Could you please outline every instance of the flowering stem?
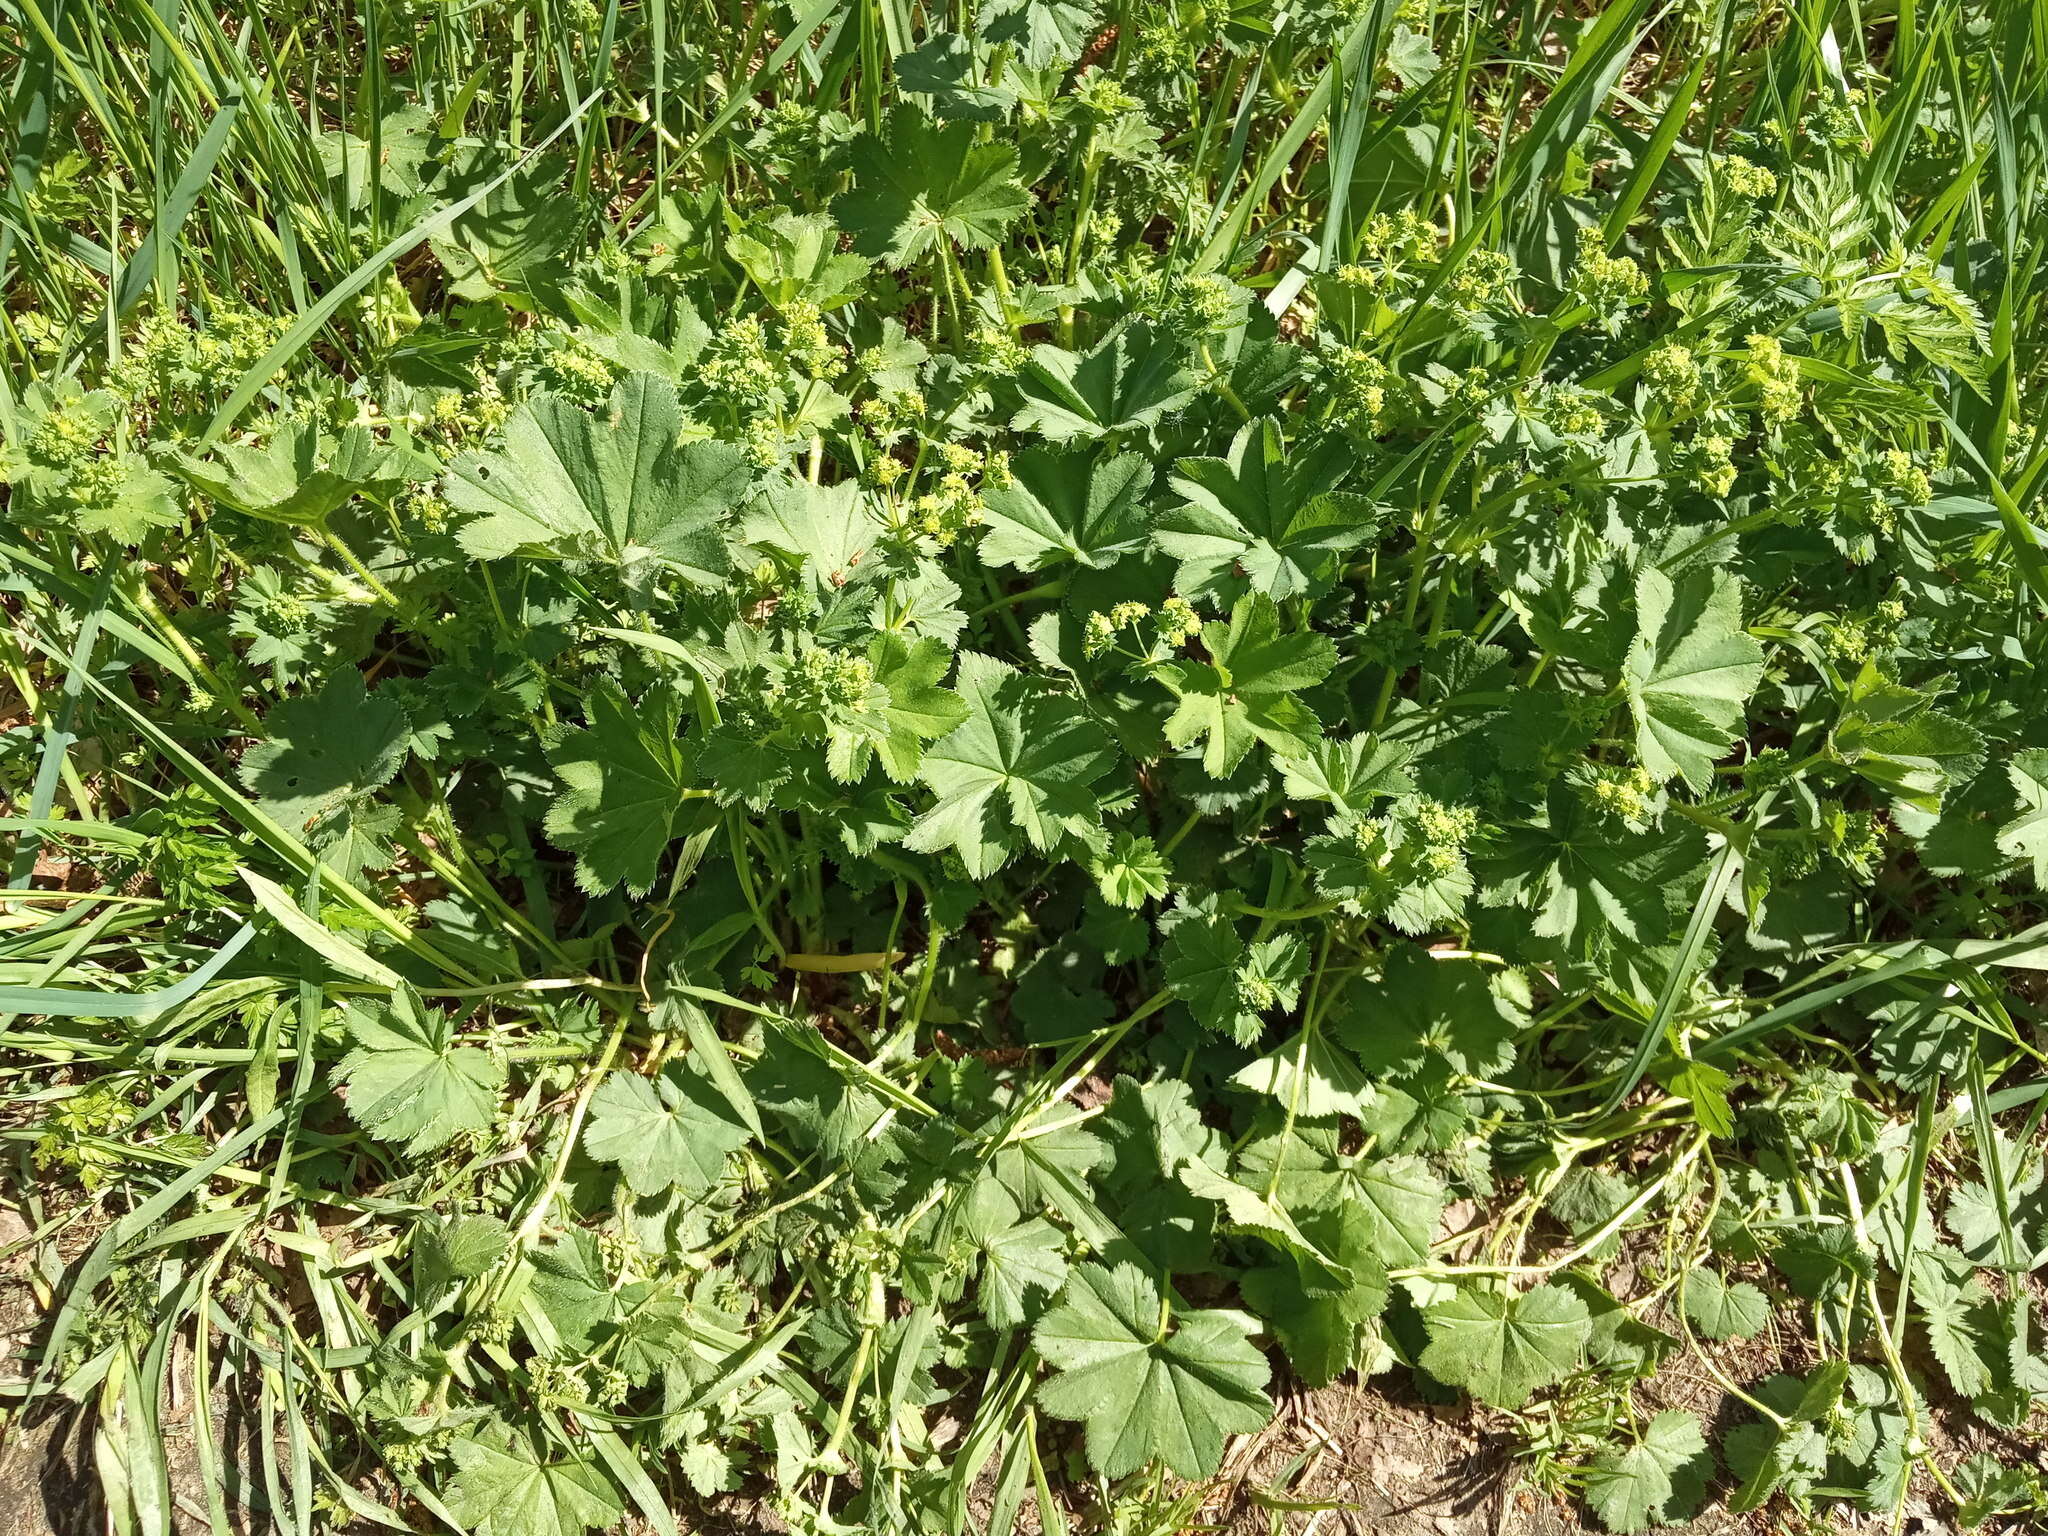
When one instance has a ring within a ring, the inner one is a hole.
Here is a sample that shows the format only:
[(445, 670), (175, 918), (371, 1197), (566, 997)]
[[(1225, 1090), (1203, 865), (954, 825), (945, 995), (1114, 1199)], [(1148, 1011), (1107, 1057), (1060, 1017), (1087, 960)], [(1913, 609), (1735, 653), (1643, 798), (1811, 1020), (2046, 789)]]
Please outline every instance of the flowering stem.
[(315, 530), (321, 541), (337, 554), (372, 594), (401, 617), (407, 616), (405, 608), (398, 598), (349, 548), (333, 531), (321, 523)]

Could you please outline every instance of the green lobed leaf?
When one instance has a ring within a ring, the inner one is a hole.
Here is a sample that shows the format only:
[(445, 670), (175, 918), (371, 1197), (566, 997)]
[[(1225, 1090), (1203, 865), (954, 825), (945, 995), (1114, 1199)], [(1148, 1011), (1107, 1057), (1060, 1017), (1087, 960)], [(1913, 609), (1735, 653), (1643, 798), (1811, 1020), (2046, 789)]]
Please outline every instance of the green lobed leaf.
[(1656, 1414), (1643, 1429), (1640, 1439), (1624, 1448), (1607, 1447), (1596, 1454), (1586, 1474), (1586, 1496), (1589, 1504), (1611, 1530), (1630, 1534), (1679, 1517), (1696, 1501), (1706, 1482), (1697, 1466), (1706, 1451), (1706, 1441), (1696, 1416), (1681, 1410), (1669, 1410)]
[(456, 1044), (454, 1018), (445, 1012), (427, 1009), (411, 986), (402, 986), (386, 1001), (364, 999), (350, 1002), (344, 1007), (344, 1020), (353, 1047), (333, 1071), (337, 1081), (346, 1086), (349, 1116), (380, 1140), (402, 1142), (408, 1156), (431, 1151), (463, 1133), (487, 1130), (494, 1122), (508, 1071), (503, 1058), (486, 1049)]
[(1030, 206), (1029, 194), (1018, 179), (1017, 151), (1005, 144), (980, 142), (973, 124), (933, 122), (917, 107), (903, 104), (891, 110), (883, 134), (863, 134), (852, 146), (853, 188), (834, 199), (832, 216), (852, 235), (856, 251), (900, 267), (911, 264), (943, 240), (972, 250), (991, 246)]
[(639, 894), (652, 886), (691, 778), (690, 757), (680, 737), (678, 703), (664, 689), (653, 689), (634, 705), (610, 684), (600, 684), (587, 696), (587, 726), (561, 733), (548, 757), (565, 788), (546, 813), (548, 837), (576, 854), (577, 882), (586, 890), (597, 894), (621, 884)]
[(462, 456), (452, 465), (445, 489), (450, 506), (470, 515), (457, 534), (465, 552), (482, 560), (519, 556), (603, 562), (626, 568), (651, 560), (700, 585), (717, 582), (730, 564), (719, 526), (744, 500), (754, 474), (739, 446), (715, 441), (679, 442), (683, 419), (673, 383), (652, 374), (633, 373), (618, 381), (606, 406), (596, 414), (560, 396), (543, 395), (523, 403), (506, 423), (500, 446)]
[(1084, 1422), (1088, 1460), (1104, 1476), (1121, 1477), (1157, 1459), (1181, 1477), (1200, 1479), (1216, 1473), (1227, 1437), (1259, 1429), (1272, 1415), (1265, 1391), (1270, 1369), (1250, 1338), (1256, 1322), (1242, 1313), (1220, 1310), (1163, 1313), (1158, 1288), (1133, 1264), (1108, 1268), (1090, 1263), (1076, 1266), (1057, 1306), (1033, 1330), (1033, 1348), (1057, 1372), (1039, 1388), (1038, 1403), (1052, 1417)]
[(1421, 1366), (1446, 1384), (1462, 1387), (1482, 1401), (1499, 1408), (1520, 1408), (1538, 1391), (1561, 1380), (1580, 1364), (1592, 1328), (1586, 1302), (1562, 1287), (1546, 1283), (1519, 1295), (1469, 1289), (1428, 1309), (1425, 1315), (1429, 1341), (1420, 1358)]
[(695, 1073), (673, 1064), (654, 1079), (625, 1071), (610, 1073), (591, 1096), (583, 1137), (586, 1154), (598, 1161), (616, 1164), (634, 1195), (647, 1198), (675, 1188), (686, 1195), (702, 1195), (721, 1178), (728, 1156), (750, 1140), (748, 1128), (736, 1120), (715, 1087)]
[(1739, 579), (1722, 568), (1692, 567), (1675, 578), (1649, 566), (1636, 579), (1638, 631), (1624, 668), (1624, 680), (1636, 729), (1637, 756), (1645, 768), (1660, 780), (1679, 775), (1698, 793), (1712, 788), (1714, 761), (1729, 750), (1742, 723), (1744, 707), (1762, 675), (1764, 652), (1742, 624), (1742, 588)]
[(956, 684), (966, 712), (962, 722), (926, 749), (918, 772), (937, 800), (904, 837), (905, 846), (920, 851), (956, 850), (971, 877), (981, 879), (999, 869), (1021, 844), (1048, 851), (1069, 834), (1091, 830), (1098, 822), (1097, 801), (1088, 786), (1108, 770), (1116, 755), (1106, 732), (1038, 681), (991, 657), (968, 651), (960, 655)]
[(448, 1489), (448, 1508), (476, 1536), (579, 1536), (584, 1530), (613, 1524), (625, 1514), (622, 1502), (600, 1470), (588, 1460), (546, 1460), (519, 1434), (498, 1443), (469, 1435), (451, 1440), (447, 1450), (457, 1469)]

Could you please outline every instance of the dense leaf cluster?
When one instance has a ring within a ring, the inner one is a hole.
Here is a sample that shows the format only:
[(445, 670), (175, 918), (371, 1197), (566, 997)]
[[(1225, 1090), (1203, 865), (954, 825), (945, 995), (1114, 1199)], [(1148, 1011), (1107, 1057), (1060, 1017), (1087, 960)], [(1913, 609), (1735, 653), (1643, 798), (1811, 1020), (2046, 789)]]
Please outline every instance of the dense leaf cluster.
[[(124, 892), (67, 952), (77, 909), (38, 909), (9, 980), (144, 993), (224, 954), (199, 987), (122, 1022), (24, 992), (36, 1060), (87, 1064), (36, 1123), (38, 1164), (100, 1190), (121, 1091), (154, 1113), (223, 1072), (185, 1131), (277, 1137), (270, 1172), (164, 1243), (227, 1240), (162, 1284), (272, 1294), (276, 1255), (236, 1245), (259, 1230), (318, 1266), (332, 1501), (354, 1510), (387, 1488), (481, 1536), (564, 1536), (744, 1490), (806, 1530), (960, 1530), (985, 1478), (1000, 1529), (1092, 1472), (1109, 1509), (1148, 1509), (1268, 1423), (1275, 1384), (1384, 1375), (1511, 1415), (1534, 1472), (1624, 1532), (1689, 1517), (1708, 1495), (1896, 1511), (1934, 1487), (1971, 1520), (2044, 1502), (2026, 1470), (1936, 1453), (1938, 1413), (2037, 1434), (2044, 1373), (2027, 1279), (2048, 1257), (2039, 1088), (1992, 1091), (2044, 1053), (2031, 972), (2048, 854), (2048, 697), (2035, 680), (2048, 578), (2028, 513), (2044, 462), (2025, 423), (2035, 233), (2011, 202), (2040, 168), (1964, 103), (1963, 18), (1893, 44), (1884, 106), (1800, 62), (1746, 108), (1666, 47), (1628, 5), (1571, 22), (1567, 69), (1529, 102), (1479, 67), (1519, 44), (1422, 7), (1209, 12), (995, 0), (970, 30), (805, 16), (709, 127), (686, 147), (724, 178), (602, 181), (591, 125), (531, 150), (415, 81), (310, 139), (319, 205), (412, 254), (310, 328), (160, 294), (97, 355), (54, 297), (8, 419), (5, 552), (21, 618), (7, 666), (45, 726), (5, 758), (23, 851)], [(164, 1316), (135, 1301), (106, 1320), (59, 1322), (46, 1370), (99, 1380)], [(1658, 1369), (1686, 1356), (1739, 1406), (1725, 1435), (1664, 1394)], [(608, 7), (564, 59), (666, 47), (661, 22)], [(361, 1250), (275, 1223), (286, 1198), (348, 1210)], [(1663, 127), (1609, 101), (1623, 64), (1647, 49)], [(1760, 1377), (1715, 1346), (1782, 1330), (1812, 1334)], [(238, 1299), (221, 1313), (260, 1352), (298, 1324)], [(1250, 104), (1282, 66), (1305, 100), (1277, 118)]]

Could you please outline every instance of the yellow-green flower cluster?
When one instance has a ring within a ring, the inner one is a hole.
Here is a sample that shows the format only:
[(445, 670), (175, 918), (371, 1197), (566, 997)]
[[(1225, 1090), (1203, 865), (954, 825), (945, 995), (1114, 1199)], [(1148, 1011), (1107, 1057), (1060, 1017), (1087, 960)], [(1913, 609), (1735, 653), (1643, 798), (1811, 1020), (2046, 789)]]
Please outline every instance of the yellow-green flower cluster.
[(1003, 376), (1012, 376), (1021, 370), (1029, 360), (1029, 349), (1006, 329), (993, 325), (982, 325), (972, 337), (973, 357), (976, 366), (987, 372)]
[(108, 386), (127, 403), (140, 423), (162, 410), (168, 397), (182, 394), (207, 399), (226, 392), (276, 343), (288, 322), (240, 306), (224, 305), (209, 312), (205, 329), (194, 329), (174, 313), (159, 313), (144, 320), (108, 377)]
[(1643, 375), (1657, 395), (1672, 409), (1685, 409), (1699, 398), (1703, 378), (1702, 368), (1690, 348), (1675, 340), (1653, 349), (1644, 360)]
[(783, 369), (770, 350), (765, 328), (757, 318), (743, 317), (725, 324), (714, 336), (699, 364), (698, 379), (713, 393), (737, 402), (755, 402), (780, 393)]
[(1174, 275), (1159, 288), (1156, 306), (1162, 320), (1179, 333), (1192, 337), (1214, 333), (1227, 325), (1235, 315), (1237, 307), (1231, 284), (1215, 274)]
[(1577, 260), (1572, 279), (1572, 290), (1581, 302), (1603, 312), (1627, 307), (1647, 297), (1649, 281), (1639, 265), (1632, 257), (1612, 255), (1608, 252), (1603, 231), (1599, 227), (1589, 226), (1579, 231)]
[(1381, 273), (1371, 267), (1358, 263), (1346, 263), (1338, 267), (1332, 275), (1337, 284), (1347, 288), (1369, 293), (1377, 288), (1381, 280)]
[(1777, 191), (1777, 179), (1774, 173), (1738, 155), (1721, 156), (1716, 165), (1720, 186), (1728, 193), (1738, 198), (1758, 200), (1772, 196)]
[(1241, 1005), (1249, 1011), (1262, 1013), (1274, 1006), (1279, 996), (1277, 989), (1271, 980), (1255, 970), (1240, 968), (1235, 979), (1235, 989)]
[(904, 520), (911, 534), (931, 539), (941, 548), (949, 547), (965, 533), (983, 522), (985, 511), (976, 481), (999, 487), (1009, 484), (1010, 472), (1008, 453), (995, 450), (984, 454), (962, 444), (943, 444), (938, 447), (940, 474), (929, 489), (911, 498), (904, 510)]
[(1695, 438), (1691, 443), (1687, 473), (1692, 480), (1711, 495), (1717, 497), (1727, 496), (1737, 477), (1737, 471), (1732, 459), (1733, 442), (1728, 436), (1707, 434)]
[(1430, 797), (1419, 797), (1410, 809), (1409, 820), (1423, 845), (1417, 859), (1418, 865), (1430, 878), (1443, 878), (1453, 873), (1462, 865), (1465, 848), (1477, 830), (1477, 813), (1470, 807), (1451, 806)]
[(1559, 386), (1546, 392), (1543, 402), (1545, 416), (1550, 425), (1559, 433), (1566, 436), (1589, 437), (1601, 433), (1606, 425), (1606, 417), (1598, 398), (1592, 393), (1574, 386)]
[(931, 539), (941, 548), (950, 547), (965, 533), (984, 521), (984, 507), (978, 495), (963, 477), (949, 475), (941, 478), (935, 489), (918, 495), (908, 504), (909, 523), (913, 532)]
[(607, 399), (616, 380), (615, 370), (610, 363), (571, 338), (564, 337), (558, 345), (547, 350), (536, 361), (533, 380), (541, 391), (572, 399), (587, 405), (595, 405)]
[(1198, 634), (1203, 623), (1191, 603), (1181, 596), (1175, 595), (1169, 597), (1162, 603), (1157, 616), (1157, 624), (1161, 641), (1176, 649)]
[(1856, 615), (1845, 615), (1827, 624), (1824, 639), (1825, 648), (1833, 660), (1853, 666), (1859, 665), (1871, 655), (1873, 647), (1872, 638), (1864, 621)]
[(1745, 371), (1747, 379), (1758, 389), (1758, 408), (1767, 421), (1780, 423), (1792, 421), (1800, 414), (1803, 401), (1799, 385), (1800, 373), (1796, 358), (1788, 355), (1777, 338), (1762, 334), (1752, 334), (1746, 339), (1749, 356)]
[(1386, 408), (1388, 388), (1394, 379), (1390, 371), (1379, 359), (1359, 347), (1337, 346), (1320, 353), (1321, 377), (1329, 392), (1329, 404), (1334, 418), (1363, 433), (1378, 430)]
[(421, 488), (408, 492), (399, 502), (401, 515), (427, 531), (438, 532), (445, 528), (451, 511), (449, 504), (440, 496), (429, 489)]
[(1518, 270), (1508, 253), (1481, 248), (1472, 252), (1445, 283), (1442, 290), (1447, 302), (1457, 309), (1472, 312), (1506, 305), (1513, 299)]
[(1909, 506), (1925, 506), (1932, 498), (1932, 485), (1926, 471), (1919, 466), (1909, 452), (1896, 448), (1884, 450), (1879, 459), (1879, 472), (1884, 482)]
[(1590, 792), (1594, 805), (1603, 812), (1635, 827), (1646, 826), (1651, 817), (1657, 786), (1655, 778), (1645, 769), (1639, 766), (1625, 769), (1602, 768), (1590, 784)]
[(453, 389), (439, 391), (423, 406), (404, 411), (394, 419), (417, 435), (424, 446), (429, 447), (445, 460), (502, 427), (511, 414), (512, 404), (493, 375), (481, 367), (473, 369), (474, 386), (466, 392)]
[(749, 461), (759, 469), (771, 469), (781, 464), (789, 452), (789, 436), (772, 411), (748, 417), (744, 425), (744, 445)]
[(1417, 209), (1405, 208), (1394, 214), (1378, 213), (1369, 220), (1360, 237), (1360, 250), (1367, 258), (1383, 261), (1414, 259), (1434, 252), (1440, 238), (1438, 228)]
[(1092, 658), (1101, 654), (1113, 645), (1118, 632), (1143, 620), (1151, 612), (1147, 604), (1136, 600), (1117, 603), (1108, 611), (1092, 611), (1085, 622), (1083, 644), (1084, 655)]
[(75, 396), (68, 400), (59, 401), (43, 418), (30, 442), (30, 453), (36, 458), (57, 467), (69, 467), (77, 464), (96, 451), (104, 437), (105, 423), (88, 410), (83, 399)]
[(821, 309), (809, 300), (795, 299), (783, 306), (779, 316), (779, 326), (785, 358), (801, 373), (810, 379), (829, 380), (837, 377), (845, 367), (846, 357), (844, 349), (832, 341), (825, 326)]
[(885, 445), (920, 427), (927, 413), (927, 405), (922, 390), (912, 389), (882, 390), (860, 402), (855, 411), (856, 416), (878, 443)]
[(1141, 105), (1138, 99), (1129, 94), (1109, 72), (1097, 69), (1088, 71), (1077, 84), (1068, 99), (1072, 109), (1098, 123), (1107, 122)]
[(872, 662), (858, 654), (820, 646), (803, 649), (790, 661), (778, 683), (770, 691), (772, 697), (794, 711), (822, 714), (855, 707), (864, 701), (874, 679)]
[(1165, 600), (1156, 611), (1143, 602), (1129, 600), (1115, 604), (1107, 611), (1092, 611), (1084, 623), (1083, 654), (1092, 658), (1110, 650), (1119, 632), (1151, 619), (1156, 642), (1175, 650), (1200, 631), (1201, 620), (1191, 604), (1177, 595)]

